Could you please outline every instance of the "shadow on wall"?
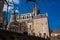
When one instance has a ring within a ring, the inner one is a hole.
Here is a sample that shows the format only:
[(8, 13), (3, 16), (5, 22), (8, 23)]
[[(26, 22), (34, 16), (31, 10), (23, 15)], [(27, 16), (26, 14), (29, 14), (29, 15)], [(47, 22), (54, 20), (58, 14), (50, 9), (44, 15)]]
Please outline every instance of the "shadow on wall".
[(48, 37), (47, 39), (36, 36), (34, 36), (26, 35), (29, 33), (25, 32), (23, 34), (14, 32), (4, 30), (0, 29), (0, 40), (50, 40)]

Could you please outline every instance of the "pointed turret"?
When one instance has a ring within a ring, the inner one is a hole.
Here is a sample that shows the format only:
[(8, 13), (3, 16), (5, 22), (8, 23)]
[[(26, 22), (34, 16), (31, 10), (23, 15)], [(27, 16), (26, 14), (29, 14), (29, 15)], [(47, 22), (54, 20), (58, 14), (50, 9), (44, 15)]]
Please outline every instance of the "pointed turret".
[(39, 11), (37, 5), (35, 3), (35, 7), (33, 9), (34, 16), (36, 16), (40, 13), (37, 12)]

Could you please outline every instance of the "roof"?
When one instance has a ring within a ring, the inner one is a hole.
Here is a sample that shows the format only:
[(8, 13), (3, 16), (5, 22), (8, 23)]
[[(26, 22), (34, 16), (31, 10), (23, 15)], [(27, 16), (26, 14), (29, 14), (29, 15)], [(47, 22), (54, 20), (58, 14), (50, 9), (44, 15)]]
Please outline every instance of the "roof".
[(50, 33), (60, 33), (60, 30), (54, 30)]

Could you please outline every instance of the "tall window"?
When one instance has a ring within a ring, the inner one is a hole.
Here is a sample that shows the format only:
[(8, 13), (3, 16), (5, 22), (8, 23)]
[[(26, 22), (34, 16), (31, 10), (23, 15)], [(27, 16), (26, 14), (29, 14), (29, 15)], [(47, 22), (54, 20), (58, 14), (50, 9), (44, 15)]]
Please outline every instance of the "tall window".
[(41, 37), (41, 33), (39, 33), (40, 38)]
[(24, 15), (24, 19), (27, 19), (25, 17)]
[(24, 20), (24, 15), (23, 18)]
[(21, 16), (21, 19), (23, 19), (23, 16)]
[(27, 20), (29, 17), (30, 16), (27, 16)]
[(47, 33), (43, 33), (43, 37), (45, 38), (46, 34)]

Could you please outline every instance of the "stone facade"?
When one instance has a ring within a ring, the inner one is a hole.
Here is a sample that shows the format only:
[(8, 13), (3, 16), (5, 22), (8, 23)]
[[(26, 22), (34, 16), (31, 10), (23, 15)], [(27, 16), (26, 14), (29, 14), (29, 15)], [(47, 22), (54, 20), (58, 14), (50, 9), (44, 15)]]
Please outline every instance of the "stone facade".
[[(23, 33), (23, 32), (27, 31), (29, 35), (41, 36), (40, 35), (42, 36), (40, 37), (47, 36), (49, 37), (49, 32), (48, 19), (48, 15), (46, 14), (40, 14), (38, 13), (38, 9), (36, 5), (35, 8), (34, 7), (33, 12), (29, 13), (22, 14), (18, 15), (16, 15), (16, 20), (19, 24), (18, 28), (22, 29), (20, 30), (19, 31)], [(15, 21), (14, 16), (15, 15), (11, 15), (10, 25), (11, 23), (12, 22), (13, 22), (14, 19)], [(12, 24), (12, 25), (13, 25), (14, 24)], [(12, 26), (10, 26), (10, 27), (11, 27)], [(8, 28), (8, 27), (7, 26), (7, 28)], [(22, 30), (23, 30), (23, 31), (22, 32)]]
[(44, 35), (45, 34), (49, 36), (49, 32), (48, 23), (48, 19), (45, 15), (45, 17), (42, 16), (42, 18), (38, 17), (40, 18), (34, 18), (33, 21), (33, 25), (34, 33), (37, 35), (39, 35), (39, 32), (43, 37)]

